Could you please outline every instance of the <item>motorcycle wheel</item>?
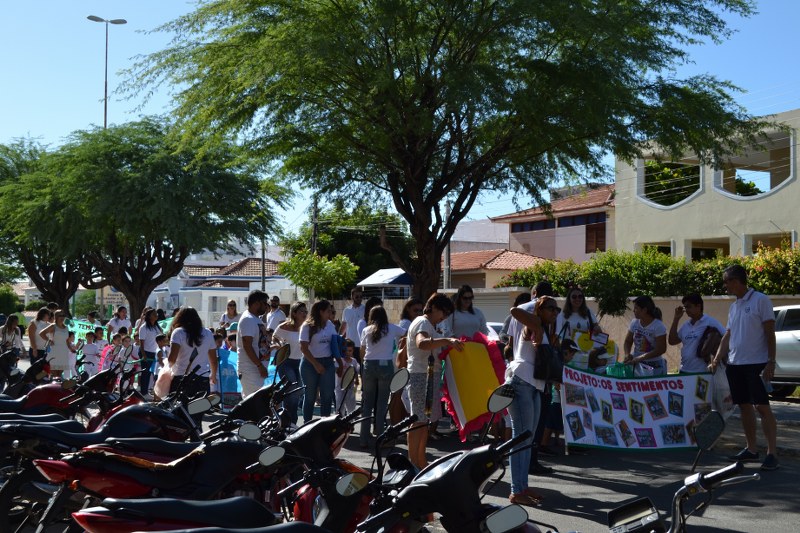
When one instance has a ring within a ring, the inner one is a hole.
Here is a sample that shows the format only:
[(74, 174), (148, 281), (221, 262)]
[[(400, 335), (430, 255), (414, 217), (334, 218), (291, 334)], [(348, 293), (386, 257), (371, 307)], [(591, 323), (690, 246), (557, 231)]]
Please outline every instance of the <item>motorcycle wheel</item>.
[(30, 514), (34, 514), (29, 523), (37, 524), (39, 520), (39, 515), (44, 509), (44, 505), (38, 505), (38, 510), (33, 507), (37, 504), (42, 504), (37, 500), (27, 497), (23, 494), (26, 486), (42, 476), (30, 465), (9, 476), (0, 488), (0, 531), (14, 531), (21, 522)]

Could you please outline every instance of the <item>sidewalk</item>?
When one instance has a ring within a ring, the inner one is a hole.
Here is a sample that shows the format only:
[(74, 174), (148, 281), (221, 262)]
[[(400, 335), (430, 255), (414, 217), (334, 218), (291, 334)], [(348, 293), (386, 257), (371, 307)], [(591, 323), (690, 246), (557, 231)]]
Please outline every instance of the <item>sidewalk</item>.
[[(780, 402), (773, 402), (773, 409), (776, 413), (777, 423), (777, 441), (778, 455), (785, 457), (800, 457), (800, 421), (794, 416), (786, 416), (788, 412), (800, 412), (800, 405)], [(737, 452), (743, 448), (745, 443), (740, 414), (738, 409), (726, 420), (726, 429), (715, 447), (718, 450), (722, 449)], [(760, 451), (765, 454), (766, 445), (759, 419), (757, 417), (757, 437)]]

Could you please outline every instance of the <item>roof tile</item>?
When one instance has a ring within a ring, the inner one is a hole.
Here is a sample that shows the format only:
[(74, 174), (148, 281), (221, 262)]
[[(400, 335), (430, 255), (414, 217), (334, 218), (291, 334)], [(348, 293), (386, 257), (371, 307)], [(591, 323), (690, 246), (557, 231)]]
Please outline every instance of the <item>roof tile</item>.
[(511, 251), (506, 249), (496, 249), (494, 250), (483, 250), (451, 254), (451, 269), (454, 271), (460, 271), (484, 269), (491, 270), (513, 270), (530, 267), (546, 259), (523, 253)]
[[(615, 184), (605, 184), (587, 188), (575, 194), (561, 198), (553, 199), (550, 204), (552, 213), (561, 213), (610, 206), (614, 205)], [(493, 222), (511, 222), (519, 218), (530, 219), (534, 219), (546, 216), (545, 210), (541, 207), (534, 208), (491, 218)]]

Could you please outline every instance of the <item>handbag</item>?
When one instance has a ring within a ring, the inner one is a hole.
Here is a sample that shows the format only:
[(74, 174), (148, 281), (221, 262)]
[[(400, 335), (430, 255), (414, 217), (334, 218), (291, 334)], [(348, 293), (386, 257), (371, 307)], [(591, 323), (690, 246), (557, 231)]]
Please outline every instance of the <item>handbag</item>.
[(563, 355), (559, 347), (550, 344), (549, 336), (546, 331), (544, 333), (548, 340), (547, 344), (541, 344), (536, 347), (536, 352), (534, 360), (534, 369), (533, 374), (535, 379), (561, 383), (563, 371)]
[(722, 336), (716, 328), (712, 326), (707, 326), (702, 335), (698, 344), (697, 357), (702, 359), (707, 363), (709, 363), (712, 356), (716, 354), (720, 344)]

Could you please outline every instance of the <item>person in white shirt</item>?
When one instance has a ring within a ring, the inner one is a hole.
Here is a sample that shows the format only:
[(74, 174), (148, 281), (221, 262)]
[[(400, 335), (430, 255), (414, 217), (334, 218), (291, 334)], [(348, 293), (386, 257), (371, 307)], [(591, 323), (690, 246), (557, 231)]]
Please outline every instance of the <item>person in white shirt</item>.
[(363, 297), (363, 293), (361, 289), (357, 287), (351, 290), (351, 296), (352, 304), (344, 309), (342, 313), (341, 326), (339, 330), (339, 334), (354, 341), (357, 348), (360, 348), (360, 337), (357, 328), (359, 320), (364, 319), (365, 308), (362, 304)]
[[(669, 332), (668, 341), (670, 345), (676, 345), (682, 343), (681, 354), (680, 373), (699, 373), (706, 372), (711, 359), (706, 359), (701, 352), (701, 343), (706, 335), (711, 334), (708, 328), (717, 332), (719, 340), (725, 333), (725, 329), (719, 321), (709, 315), (705, 315), (702, 297), (697, 293), (690, 293), (683, 297), (682, 304), (675, 309), (673, 321)], [(685, 311), (689, 320), (678, 329), (678, 324)], [(716, 354), (716, 350), (711, 355)]]
[(107, 334), (107, 338), (109, 342), (114, 334), (120, 332), (120, 329), (125, 328), (128, 333), (131, 333), (131, 322), (127, 317), (127, 308), (123, 306), (119, 306), (113, 318), (106, 324)]
[[(356, 403), (356, 398), (355, 393), (358, 386), (358, 376), (361, 369), (358, 360), (355, 356), (355, 347), (353, 342), (349, 339), (345, 341), (344, 355), (340, 358), (334, 358), (335, 372), (335, 400), (337, 408), (341, 405), (342, 414), (351, 413), (355, 411)], [(342, 387), (342, 380), (345, 370), (349, 367), (353, 367), (355, 372), (354, 382), (350, 388), (346, 390)]]
[(303, 412), (304, 423), (312, 420), (315, 400), (318, 392), (320, 400), (320, 412), (322, 416), (329, 416), (331, 412), (331, 407), (334, 400), (335, 374), (331, 345), (332, 336), (336, 334), (336, 329), (331, 320), (333, 306), (328, 300), (316, 301), (312, 306), (307, 320), (300, 327), (300, 346), (303, 357), (300, 366), (300, 373), (305, 389)]
[(651, 297), (647, 296), (639, 296), (634, 300), (633, 310), (635, 318), (631, 322), (624, 344), (625, 363), (630, 364), (644, 363), (652, 367), (654, 376), (666, 375), (667, 371), (666, 362), (662, 355), (666, 352), (667, 342), (667, 330), (661, 319), (661, 311), (655, 305)]
[[(290, 318), (278, 326), (273, 335), (273, 340), (290, 346), (290, 357), (278, 367), (278, 374), (292, 383), (301, 384), (300, 367), (303, 356), (300, 345), (299, 331), (308, 314), (306, 304), (302, 302), (294, 302), (290, 308)], [(284, 407), (288, 411), (291, 424), (296, 424), (298, 419), (298, 408), (303, 391), (298, 391), (285, 397), (283, 403)]]
[(156, 354), (159, 348), (155, 337), (164, 333), (157, 321), (157, 313), (153, 308), (149, 308), (142, 317), (142, 321), (137, 329), (137, 334), (140, 340), (142, 356), (141, 358), (142, 372), (139, 378), (140, 393), (146, 396), (149, 392), (151, 384), (151, 379), (156, 361)]
[(227, 329), (230, 324), (235, 323), (239, 321), (242, 314), (237, 311), (237, 305), (235, 300), (228, 300), (226, 308), (226, 312), (221, 315), (219, 322), (220, 327), (224, 327)]
[(726, 332), (721, 341), (719, 349), (709, 368), (713, 372), (718, 364), (727, 357), (726, 375), (730, 386), (733, 403), (739, 406), (747, 446), (730, 460), (739, 461), (759, 461), (756, 434), (756, 412), (760, 415), (762, 428), (767, 444), (767, 453), (760, 470), (774, 470), (778, 468), (777, 451), (777, 423), (770, 406), (765, 384), (773, 378), (776, 361), (775, 317), (771, 301), (767, 296), (747, 286), (747, 271), (740, 265), (732, 265), (724, 270), (723, 282), (728, 293), (737, 297), (730, 307)]
[(201, 366), (191, 379), (192, 383), (188, 390), (183, 390), (190, 396), (201, 392), (208, 393), (210, 389), (210, 384), (215, 383), (218, 369), (218, 357), (212, 332), (203, 327), (202, 321), (194, 308), (187, 307), (180, 309), (173, 322), (170, 351), (168, 361), (173, 377), (170, 392), (177, 390), (184, 378), (197, 366)]
[(248, 308), (241, 316), (237, 324), (237, 337), (238, 367), (239, 377), (242, 387), (242, 396), (246, 397), (260, 389), (268, 375), (267, 367), (269, 355), (270, 337), (266, 327), (260, 317), (265, 313), (268, 306), (269, 298), (265, 291), (255, 290), (248, 295), (247, 304)]
[(466, 337), (471, 339), (476, 332), (482, 332), (485, 336), (489, 334), (488, 326), (485, 318), (481, 310), (473, 306), (474, 294), (472, 288), (468, 285), (462, 285), (455, 296), (454, 301), (455, 310), (448, 322), (449, 329), (453, 336), (457, 338)]
[(277, 329), (279, 325), (286, 321), (286, 315), (280, 307), (280, 298), (274, 294), (270, 301), (270, 310), (265, 317), (265, 321), (267, 329), (270, 333), (274, 333)]
[(95, 342), (95, 335), (92, 331), (85, 334), (85, 343), (81, 350), (84, 357), (84, 370), (91, 376), (96, 374), (100, 369), (100, 347)]

